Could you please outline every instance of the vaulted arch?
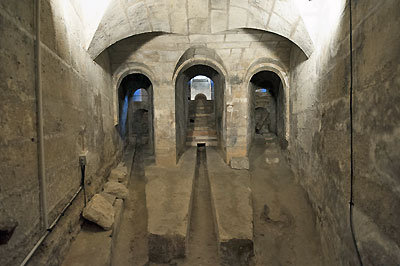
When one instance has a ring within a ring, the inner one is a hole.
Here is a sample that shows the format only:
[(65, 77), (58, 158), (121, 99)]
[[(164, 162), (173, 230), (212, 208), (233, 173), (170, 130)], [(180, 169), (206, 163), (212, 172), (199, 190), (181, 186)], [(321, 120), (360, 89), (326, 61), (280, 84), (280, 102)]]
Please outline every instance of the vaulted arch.
[(229, 30), (245, 28), (262, 30), (278, 34), (292, 41), (309, 57), (313, 51), (313, 44), (297, 8), (292, 0), (283, 0), (269, 1), (265, 0), (253, 1), (231, 1), (226, 4), (222, 1), (194, 0), (177, 0), (131, 1), (124, 0), (120, 1), (113, 0), (107, 8), (88, 46), (88, 53), (95, 59), (101, 52), (113, 44), (128, 37), (143, 33), (154, 32), (161, 32), (187, 35), (192, 34), (211, 34)]

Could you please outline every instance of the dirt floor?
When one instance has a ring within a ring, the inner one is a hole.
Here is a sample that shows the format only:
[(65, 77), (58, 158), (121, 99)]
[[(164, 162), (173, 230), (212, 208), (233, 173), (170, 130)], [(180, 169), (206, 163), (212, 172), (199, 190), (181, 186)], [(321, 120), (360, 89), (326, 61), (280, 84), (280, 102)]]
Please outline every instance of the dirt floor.
[(130, 266), (137, 265), (139, 266), (146, 265), (148, 260), (147, 255), (148, 250), (147, 241), (147, 215), (145, 191), (145, 185), (146, 183), (144, 170), (145, 152), (141, 145), (137, 145), (136, 151), (130, 176), (130, 180), (128, 188), (130, 193), (128, 198), (125, 202), (125, 208), (121, 219), (121, 223), (115, 247), (113, 248), (112, 261), (112, 265), (119, 266)]
[[(279, 149), (274, 140), (267, 144), (263, 138), (257, 137), (249, 156), (251, 172), (253, 202), (254, 224), (254, 231), (255, 257), (256, 265), (281, 266), (291, 265), (302, 266), (319, 266), (323, 265), (321, 257), (319, 238), (315, 228), (315, 217), (308, 202), (306, 193), (295, 181), (293, 174), (290, 169), (281, 157)], [(270, 164), (266, 163), (266, 157), (270, 158), (280, 158), (279, 163), (274, 163)]]
[[(319, 238), (314, 223), (315, 219), (304, 191), (295, 181), (292, 173), (287, 165), (280, 156), (280, 152), (273, 140), (269, 145), (263, 138), (257, 137), (250, 154), (252, 187), (254, 222), (254, 246), (255, 250), (254, 265), (261, 266), (287, 266), (291, 265), (302, 266), (322, 266), (321, 252), (319, 248)], [(126, 202), (119, 233), (113, 255), (113, 266), (133, 265), (142, 266), (161, 265), (148, 262), (147, 249), (147, 218), (145, 190), (145, 177), (144, 168), (147, 156), (139, 145), (137, 149), (129, 187), (130, 197)], [(190, 227), (190, 234), (187, 258), (162, 265), (206, 266), (218, 265), (217, 243), (213, 221), (207, 170), (205, 157), (206, 153), (199, 151), (198, 155)], [(279, 163), (267, 164), (265, 150), (267, 150), (267, 157), (280, 157)]]

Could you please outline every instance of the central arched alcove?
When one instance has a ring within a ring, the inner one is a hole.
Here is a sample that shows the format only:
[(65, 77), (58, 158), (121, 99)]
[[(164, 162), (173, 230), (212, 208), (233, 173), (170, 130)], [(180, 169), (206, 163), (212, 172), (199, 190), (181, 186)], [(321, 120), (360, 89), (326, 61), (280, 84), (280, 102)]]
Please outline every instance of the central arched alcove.
[(214, 100), (214, 82), (210, 78), (206, 76), (199, 75), (192, 78), (189, 82), (191, 99), (192, 101), (196, 99), (197, 95), (204, 95), (206, 98), (206, 100)]
[(153, 108), (153, 87), (149, 78), (143, 74), (135, 73), (136, 74), (131, 74), (124, 77), (118, 89), (119, 111), (119, 129), (120, 135), (126, 145), (138, 143), (148, 146), (147, 147), (152, 154), (154, 151)]
[[(215, 146), (222, 147), (223, 131), (223, 122), (225, 77), (213, 67), (203, 64), (195, 64), (193, 61), (190, 66), (182, 69), (177, 76), (175, 86), (176, 120), (176, 138), (177, 160), (183, 153), (187, 146), (195, 145), (198, 143), (204, 143), (208, 146)], [(193, 87), (193, 82), (197, 79), (202, 81), (204, 86), (209, 86), (208, 88), (200, 89), (197, 92)]]
[(285, 93), (281, 79), (277, 74), (271, 71), (260, 71), (252, 76), (250, 83), (250, 96), (251, 138), (254, 139), (256, 133), (265, 137), (268, 136), (277, 136), (277, 137), (282, 148), (286, 148), (287, 144), (285, 133), (286, 121), (286, 108)]

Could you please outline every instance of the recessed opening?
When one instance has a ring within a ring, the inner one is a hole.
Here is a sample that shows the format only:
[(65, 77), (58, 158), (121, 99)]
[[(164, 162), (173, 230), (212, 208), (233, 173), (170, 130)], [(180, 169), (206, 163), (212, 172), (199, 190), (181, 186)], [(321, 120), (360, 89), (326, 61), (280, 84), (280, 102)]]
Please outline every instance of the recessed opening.
[(206, 65), (198, 64), (190, 67), (179, 73), (176, 80), (175, 99), (176, 113), (175, 111), (176, 131), (176, 139), (177, 161), (189, 146), (197, 146), (198, 143), (203, 143), (209, 146), (218, 146), (222, 144), (223, 132), (224, 93), (225, 81), (223, 76), (216, 70), (212, 67)]
[(281, 79), (277, 74), (271, 71), (260, 71), (252, 77), (250, 86), (251, 86), (250, 92), (251, 98), (251, 124), (252, 139), (257, 135), (268, 136), (275, 135), (282, 145), (285, 139), (285, 100), (283, 86)]
[(135, 102), (147, 102), (148, 100), (148, 93), (145, 89), (141, 88), (141, 89), (136, 90), (133, 95), (132, 100)]
[(213, 100), (214, 98), (214, 82), (208, 77), (203, 75), (199, 75), (192, 78), (189, 82), (190, 89), (191, 95), (190, 100), (195, 100), (197, 95), (201, 94), (206, 96), (206, 100)]
[(144, 74), (130, 74), (123, 79), (119, 88), (119, 105), (120, 109), (119, 118), (119, 129), (121, 137), (123, 138), (126, 146), (130, 144), (140, 143), (146, 146), (151, 155), (154, 151), (153, 106), (153, 101), (152, 97), (153, 93), (153, 87), (151, 81)]
[(204, 143), (197, 143), (197, 147), (204, 147), (207, 145)]

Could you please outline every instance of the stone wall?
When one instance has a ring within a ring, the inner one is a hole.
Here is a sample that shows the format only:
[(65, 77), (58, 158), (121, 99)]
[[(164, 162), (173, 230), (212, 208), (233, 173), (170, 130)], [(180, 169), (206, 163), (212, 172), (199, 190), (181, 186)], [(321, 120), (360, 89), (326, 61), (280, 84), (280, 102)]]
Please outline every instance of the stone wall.
[[(291, 57), (291, 81), (290, 100), (291, 117), (290, 160), (298, 179), (307, 191), (317, 216), (316, 224), (321, 233), (324, 255), (327, 265), (358, 265), (349, 225), (350, 173), (350, 113), (349, 108), (350, 80), (349, 13), (348, 0), (325, 3), (311, 3), (316, 9), (314, 31), (319, 35), (312, 36), (317, 48), (309, 60), (294, 46)], [(385, 1), (352, 1), (353, 16), (354, 74), (354, 177), (354, 228), (364, 265), (400, 265), (399, 239), (400, 223), (399, 161), (400, 157), (399, 141), (399, 110), (398, 105), (400, 93), (399, 71), (400, 53), (398, 46), (400, 39), (400, 2), (395, 0)]]
[[(80, 186), (81, 178), (78, 157), (82, 150), (89, 150), (86, 170), (88, 198), (98, 190), (111, 165), (115, 163), (120, 145), (118, 134), (114, 127), (111, 78), (107, 53), (102, 54), (94, 63), (81, 44), (84, 25), (70, 2), (62, 0), (41, 0), (41, 54), (42, 74), (45, 159), (49, 214), (49, 223), (53, 221)], [(29, 0), (19, 1), (10, 0), (0, 2), (0, 96), (1, 100), (0, 139), (1, 150), (0, 161), (0, 209), (19, 224), (7, 245), (0, 245), (0, 265), (16, 265), (20, 263), (44, 232), (41, 222), (39, 192), (36, 115), (35, 74), (35, 44), (34, 1)], [(80, 211), (83, 206), (83, 198), (80, 194), (70, 211), (63, 217), (59, 227), (55, 230), (33, 259), (32, 265), (57, 265), (79, 225)]]
[[(174, 79), (179, 62), (187, 60), (191, 66), (198, 64), (209, 66), (219, 73), (218, 77), (209, 76), (215, 83), (215, 97), (218, 107), (216, 114), (218, 122), (217, 127), (227, 163), (233, 157), (242, 157), (247, 156), (248, 145), (247, 141), (248, 121), (249, 116), (248, 109), (249, 85), (246, 79), (247, 72), (254, 63), (261, 59), (280, 66), (285, 72), (289, 71), (291, 48), (293, 44), (288, 40), (278, 35), (257, 30), (242, 29), (240, 30), (232, 30), (215, 34), (206, 34), (180, 35), (160, 33), (149, 33), (130, 37), (115, 44), (107, 50), (110, 55), (113, 75), (116, 76), (134, 66), (143, 66), (155, 73), (153, 82), (154, 98), (154, 122), (155, 152), (157, 163), (170, 164), (175, 164), (176, 160), (184, 147), (186, 119), (187, 115), (185, 102), (190, 95), (182, 96), (184, 89), (180, 84), (190, 81), (179, 76)], [(223, 88), (222, 92), (217, 88)], [(174, 95), (179, 95), (178, 99)]]

